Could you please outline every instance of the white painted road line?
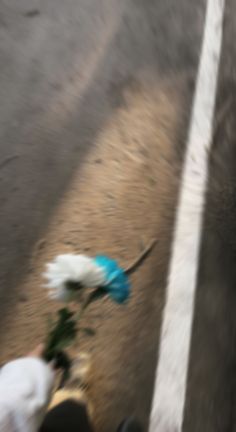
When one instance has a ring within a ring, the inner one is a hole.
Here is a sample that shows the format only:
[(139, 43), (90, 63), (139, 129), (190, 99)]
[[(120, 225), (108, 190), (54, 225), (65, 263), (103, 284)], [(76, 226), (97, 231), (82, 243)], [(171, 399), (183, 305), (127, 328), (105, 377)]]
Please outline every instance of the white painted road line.
[(154, 390), (149, 432), (181, 432), (184, 412), (188, 368), (195, 295), (196, 288), (203, 215), (208, 173), (208, 155), (211, 143), (213, 118), (217, 86), (217, 81), (222, 39), (222, 30), (225, 0), (208, 0), (203, 41), (192, 113), (180, 194), (176, 220), (174, 237), (167, 289), (167, 295), (162, 328), (159, 352), (159, 357)]

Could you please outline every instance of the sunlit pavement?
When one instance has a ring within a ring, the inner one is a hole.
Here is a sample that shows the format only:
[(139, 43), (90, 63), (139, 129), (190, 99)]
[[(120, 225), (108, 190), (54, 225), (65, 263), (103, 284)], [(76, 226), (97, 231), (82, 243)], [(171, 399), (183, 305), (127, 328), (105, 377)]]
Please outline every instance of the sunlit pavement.
[[(103, 305), (104, 319), (95, 342), (83, 342), (93, 352), (95, 365), (90, 389), (98, 430), (113, 431), (121, 419), (130, 414), (137, 416), (147, 428), (153, 393), (156, 367), (158, 363), (159, 343), (177, 204), (204, 28), (206, 1), (181, 0), (163, 1), (100, 1), (91, 0), (47, 1), (3, 1), (0, 6), (0, 129), (1, 143), (0, 166), (0, 272), (3, 322), (6, 330), (1, 336), (1, 356), (3, 360), (24, 353), (35, 340), (43, 336), (43, 313), (49, 309), (45, 295), (40, 292), (40, 274), (44, 262), (55, 253), (90, 248), (91, 253), (105, 250), (124, 263), (135, 257), (142, 241), (147, 242), (150, 237), (157, 237), (159, 243), (152, 255), (132, 279), (133, 295), (129, 306), (123, 311), (110, 314), (110, 305)], [(235, 55), (235, 4), (230, 0), (225, 5), (222, 46), (212, 143), (209, 159), (209, 174), (194, 312), (183, 427), (183, 431), (234, 431), (235, 409), (235, 309), (236, 305), (235, 236)], [(35, 247), (41, 255), (35, 257)], [(22, 336), (30, 328), (29, 334)]]

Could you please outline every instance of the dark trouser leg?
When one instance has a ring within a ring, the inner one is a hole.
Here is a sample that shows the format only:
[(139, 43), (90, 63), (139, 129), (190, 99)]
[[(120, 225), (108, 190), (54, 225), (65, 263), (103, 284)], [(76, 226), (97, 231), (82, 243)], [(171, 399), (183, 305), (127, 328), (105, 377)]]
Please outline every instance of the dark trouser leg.
[(72, 400), (68, 400), (63, 402), (48, 412), (41, 427), (39, 432), (93, 432), (93, 430), (88, 417), (86, 406), (77, 402)]

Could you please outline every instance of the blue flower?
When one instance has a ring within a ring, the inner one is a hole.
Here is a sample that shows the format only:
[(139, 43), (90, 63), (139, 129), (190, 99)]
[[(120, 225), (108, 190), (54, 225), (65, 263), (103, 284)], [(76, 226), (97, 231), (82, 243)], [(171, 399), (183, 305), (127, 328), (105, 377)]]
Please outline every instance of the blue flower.
[(105, 273), (106, 281), (103, 287), (108, 293), (112, 299), (118, 303), (124, 303), (128, 298), (130, 294), (130, 283), (128, 277), (125, 272), (118, 264), (115, 260), (109, 258), (109, 257), (100, 255), (102, 256), (96, 256), (94, 260), (97, 265), (102, 268)]

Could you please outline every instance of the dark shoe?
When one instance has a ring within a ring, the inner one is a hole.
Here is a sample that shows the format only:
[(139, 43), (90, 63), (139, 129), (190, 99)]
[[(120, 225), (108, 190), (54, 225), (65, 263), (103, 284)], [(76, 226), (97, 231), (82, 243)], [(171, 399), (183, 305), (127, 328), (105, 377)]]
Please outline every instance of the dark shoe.
[(143, 432), (143, 428), (138, 420), (137, 421), (134, 417), (130, 417), (126, 419), (118, 426), (117, 432)]

